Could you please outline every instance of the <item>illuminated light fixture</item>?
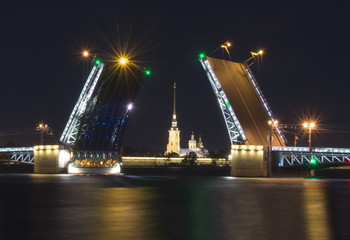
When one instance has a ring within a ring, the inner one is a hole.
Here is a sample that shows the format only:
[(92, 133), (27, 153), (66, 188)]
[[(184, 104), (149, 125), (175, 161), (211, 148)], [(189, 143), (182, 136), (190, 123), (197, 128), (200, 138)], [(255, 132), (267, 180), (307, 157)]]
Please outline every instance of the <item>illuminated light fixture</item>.
[(257, 146), (257, 150), (263, 150), (263, 146)]
[(133, 108), (133, 104), (131, 103), (127, 105), (127, 109), (130, 110)]
[(314, 159), (311, 159), (310, 162), (310, 164), (314, 164), (313, 165), (317, 163), (318, 162)]
[(151, 71), (148, 69), (147, 69), (143, 71), (146, 76), (150, 76), (151, 75)]
[(259, 50), (258, 52), (251, 52), (251, 55), (254, 56), (262, 55), (264, 53), (263, 50)]
[(225, 43), (221, 45), (221, 47), (226, 49), (227, 47), (231, 47), (232, 44), (231, 43), (227, 41), (226, 43), (225, 41)]
[(277, 121), (279, 120), (272, 120), (274, 121), (270, 120), (268, 121), (268, 125), (273, 126), (277, 126), (279, 122)]
[(91, 54), (89, 52), (85, 50), (86, 51), (83, 51), (82, 55), (84, 56), (82, 57), (87, 57)]
[(224, 48), (229, 56), (230, 56), (230, 52), (229, 52), (228, 48), (231, 47), (232, 44), (231, 43), (227, 41), (228, 42), (226, 42), (220, 46), (222, 47), (220, 48)]
[(120, 58), (119, 61), (119, 63), (123, 65), (128, 63), (130, 61), (126, 58)]
[(206, 56), (206, 54), (202, 52), (200, 54), (199, 52), (199, 56), (198, 54), (199, 59), (204, 59)]
[(102, 63), (101, 59), (95, 59), (95, 62), (94, 60), (95, 65), (100, 65)]

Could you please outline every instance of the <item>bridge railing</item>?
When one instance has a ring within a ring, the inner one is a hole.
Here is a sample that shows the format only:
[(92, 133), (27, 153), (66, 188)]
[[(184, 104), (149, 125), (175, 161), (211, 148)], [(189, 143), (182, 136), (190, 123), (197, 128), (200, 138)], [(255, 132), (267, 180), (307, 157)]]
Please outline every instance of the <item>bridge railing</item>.
[(31, 164), (34, 164), (34, 147), (12, 147), (10, 148), (0, 148), (0, 162), (19, 162)]
[(313, 161), (324, 164), (331, 163), (329, 164), (350, 163), (350, 148), (314, 148), (312, 152), (309, 152), (309, 147), (272, 147), (273, 155), (278, 158), (279, 162), (279, 166), (288, 166), (304, 164), (309, 164)]

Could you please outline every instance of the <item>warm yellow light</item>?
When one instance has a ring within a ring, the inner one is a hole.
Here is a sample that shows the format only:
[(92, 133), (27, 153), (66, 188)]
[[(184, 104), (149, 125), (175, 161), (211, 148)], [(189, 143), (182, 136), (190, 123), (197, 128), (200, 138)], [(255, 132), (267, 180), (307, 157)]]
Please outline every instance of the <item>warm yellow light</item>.
[(120, 64), (124, 64), (128, 63), (128, 59), (124, 58), (120, 58), (119, 61)]
[(231, 46), (231, 43), (229, 42), (228, 41), (226, 45), (229, 47)]
[(88, 57), (89, 56), (89, 52), (87, 51), (83, 51), (83, 53), (82, 53), (84, 57)]
[(303, 125), (304, 128), (315, 128), (316, 127), (316, 123), (314, 122), (304, 122)]
[(279, 121), (278, 123), (278, 120), (273, 120), (275, 121), (269, 120), (268, 123), (268, 125), (272, 126), (270, 125), (276, 125), (274, 126), (278, 125)]
[(251, 52), (252, 56), (262, 55), (263, 54), (263, 50), (259, 50), (257, 53), (253, 52)]

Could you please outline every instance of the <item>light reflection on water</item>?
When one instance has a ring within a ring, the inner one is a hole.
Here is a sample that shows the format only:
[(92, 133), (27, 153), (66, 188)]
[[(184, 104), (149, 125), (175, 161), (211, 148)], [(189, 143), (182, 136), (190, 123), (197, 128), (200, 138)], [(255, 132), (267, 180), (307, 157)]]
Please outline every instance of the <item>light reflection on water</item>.
[(350, 183), (345, 180), (272, 179), (260, 178), (197, 177), (107, 176), (38, 175), (30, 174), (2, 174), (0, 178), (0, 239), (152, 239), (260, 239), (303, 239), (307, 240), (324, 239), (350, 239), (348, 227), (350, 219), (348, 203), (350, 199)]
[(331, 223), (328, 214), (327, 210), (328, 210), (327, 206), (329, 205), (325, 190), (327, 190), (319, 184), (312, 184), (306, 186), (303, 190), (304, 205), (305, 211), (305, 220), (307, 236), (307, 239), (312, 240), (324, 240), (331, 239), (330, 227), (329, 227)]

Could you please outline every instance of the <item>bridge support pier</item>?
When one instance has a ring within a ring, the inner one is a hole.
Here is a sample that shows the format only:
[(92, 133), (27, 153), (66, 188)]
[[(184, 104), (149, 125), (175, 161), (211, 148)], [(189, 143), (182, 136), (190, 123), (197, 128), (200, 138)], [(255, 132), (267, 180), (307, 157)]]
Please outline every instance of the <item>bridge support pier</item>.
[(63, 148), (63, 146), (57, 145), (39, 145), (34, 147), (34, 162), (35, 160), (34, 169), (34, 173), (52, 174), (61, 173), (66, 173), (67, 171), (68, 163), (70, 159), (70, 155), (69, 151)]
[(268, 177), (268, 150), (267, 146), (247, 145), (232, 145), (231, 148), (232, 161), (231, 164), (231, 176), (238, 177)]

